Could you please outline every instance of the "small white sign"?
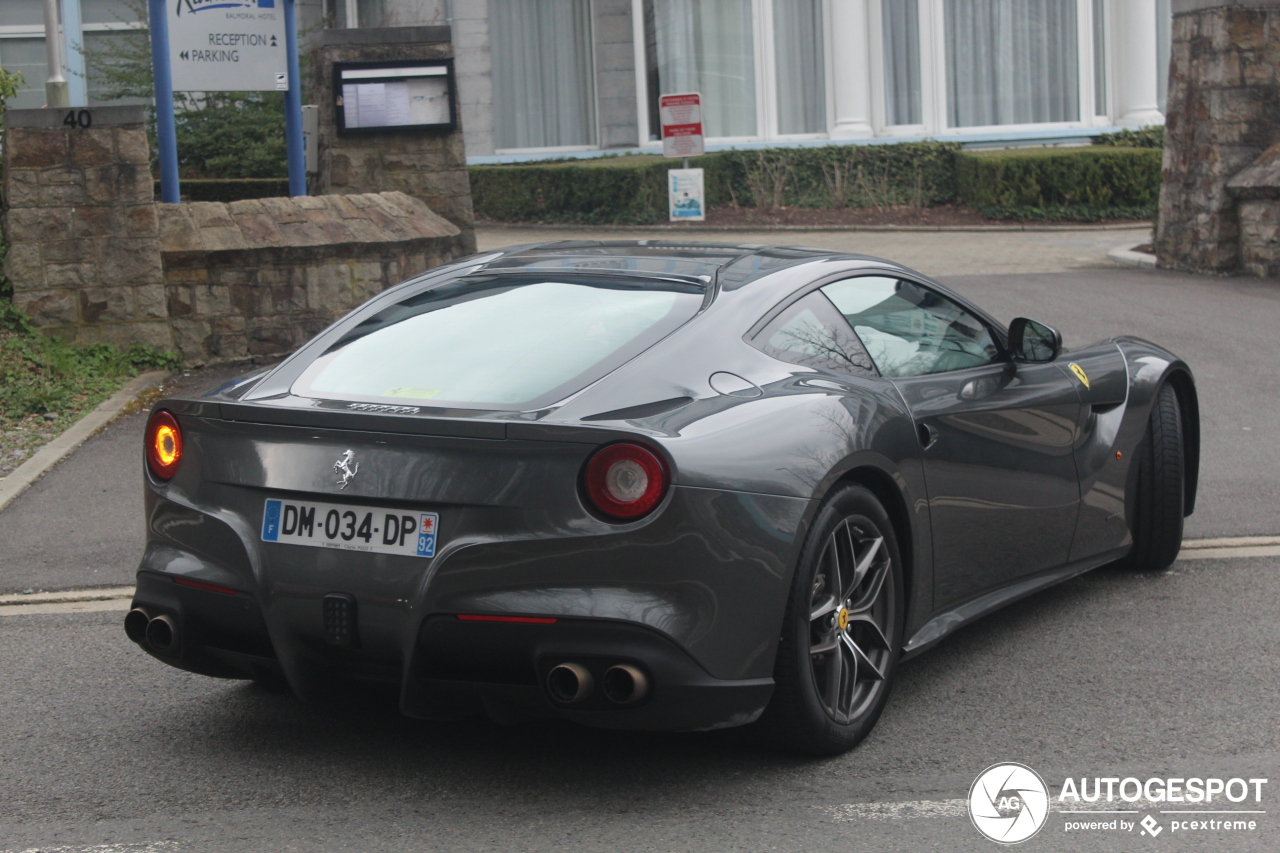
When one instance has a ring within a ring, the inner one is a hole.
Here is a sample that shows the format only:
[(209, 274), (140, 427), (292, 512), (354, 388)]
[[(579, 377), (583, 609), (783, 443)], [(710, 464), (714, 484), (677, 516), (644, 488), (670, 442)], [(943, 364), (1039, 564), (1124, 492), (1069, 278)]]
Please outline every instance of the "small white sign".
[(668, 170), (669, 196), (669, 216), (671, 221), (705, 221), (704, 175), (702, 168)]
[(169, 61), (174, 91), (269, 91), (288, 88), (283, 0), (167, 0), (170, 52)]

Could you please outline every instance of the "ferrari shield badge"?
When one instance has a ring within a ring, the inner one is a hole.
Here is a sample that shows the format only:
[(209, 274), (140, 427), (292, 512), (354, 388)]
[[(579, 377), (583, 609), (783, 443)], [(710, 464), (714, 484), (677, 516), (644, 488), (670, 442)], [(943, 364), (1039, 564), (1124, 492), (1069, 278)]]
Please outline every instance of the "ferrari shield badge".
[(1090, 388), (1090, 381), (1084, 369), (1078, 363), (1070, 363), (1069, 368), (1071, 371), (1087, 389)]

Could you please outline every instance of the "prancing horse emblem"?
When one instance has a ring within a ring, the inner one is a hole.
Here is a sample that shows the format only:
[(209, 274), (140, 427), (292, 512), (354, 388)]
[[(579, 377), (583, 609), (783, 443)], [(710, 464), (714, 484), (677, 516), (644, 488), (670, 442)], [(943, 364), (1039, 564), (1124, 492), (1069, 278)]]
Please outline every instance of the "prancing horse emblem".
[(354, 454), (352, 450), (348, 449), (340, 459), (334, 463), (333, 468), (334, 472), (341, 474), (342, 480), (337, 484), (340, 489), (345, 489), (350, 482), (356, 475), (359, 469), (359, 463), (352, 464)]

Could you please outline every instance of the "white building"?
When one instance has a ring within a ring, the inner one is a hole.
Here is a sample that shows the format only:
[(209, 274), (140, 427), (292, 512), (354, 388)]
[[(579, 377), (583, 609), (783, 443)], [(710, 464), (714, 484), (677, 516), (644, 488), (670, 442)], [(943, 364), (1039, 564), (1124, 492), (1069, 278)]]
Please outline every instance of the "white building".
[[(665, 92), (701, 91), (709, 144), (813, 144), (814, 140), (929, 137), (992, 144), (1079, 139), (1108, 127), (1161, 124), (1168, 55), (1171, 0), (362, 0), (299, 0), (300, 24), (367, 27), (452, 24), (467, 154), (483, 160), (657, 146), (657, 96)], [(0, 0), (0, 66), (23, 71), (31, 87), (14, 106), (40, 105), (44, 68), (40, 0)], [(81, 0), (86, 42), (111, 36), (126, 0)]]

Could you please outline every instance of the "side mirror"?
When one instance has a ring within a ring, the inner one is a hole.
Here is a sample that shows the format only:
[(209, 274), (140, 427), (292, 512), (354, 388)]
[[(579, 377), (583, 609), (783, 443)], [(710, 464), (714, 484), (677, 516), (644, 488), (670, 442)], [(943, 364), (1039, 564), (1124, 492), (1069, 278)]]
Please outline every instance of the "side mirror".
[(1009, 348), (1015, 361), (1034, 363), (1044, 363), (1056, 360), (1062, 349), (1062, 336), (1056, 329), (1024, 317), (1013, 319), (1009, 329)]

